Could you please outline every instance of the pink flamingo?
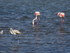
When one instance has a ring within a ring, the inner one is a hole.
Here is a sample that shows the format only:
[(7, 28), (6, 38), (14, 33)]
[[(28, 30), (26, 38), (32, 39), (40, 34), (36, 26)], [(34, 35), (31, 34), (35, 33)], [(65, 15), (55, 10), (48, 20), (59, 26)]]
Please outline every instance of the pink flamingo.
[(32, 20), (32, 24), (34, 25), (37, 24), (38, 18), (38, 17), (40, 14), (40, 12), (38, 11), (35, 12), (36, 17)]
[(65, 17), (65, 13), (63, 12), (58, 12), (57, 15), (61, 18), (61, 22), (64, 23), (63, 17), (64, 18)]

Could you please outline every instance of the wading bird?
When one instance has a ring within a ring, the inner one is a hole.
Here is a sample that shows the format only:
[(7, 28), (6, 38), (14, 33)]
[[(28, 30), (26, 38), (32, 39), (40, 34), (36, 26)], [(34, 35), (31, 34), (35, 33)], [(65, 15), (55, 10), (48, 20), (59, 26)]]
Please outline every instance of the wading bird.
[(11, 28), (10, 29), (10, 33), (14, 35), (20, 34), (22, 33), (18, 30), (15, 30)]
[(61, 18), (61, 22), (64, 23), (64, 21), (65, 13), (63, 12), (58, 12), (57, 15)]
[(34, 25), (38, 24), (39, 18), (38, 17), (40, 14), (40, 12), (38, 11), (35, 12), (36, 17), (32, 20), (32, 24)]

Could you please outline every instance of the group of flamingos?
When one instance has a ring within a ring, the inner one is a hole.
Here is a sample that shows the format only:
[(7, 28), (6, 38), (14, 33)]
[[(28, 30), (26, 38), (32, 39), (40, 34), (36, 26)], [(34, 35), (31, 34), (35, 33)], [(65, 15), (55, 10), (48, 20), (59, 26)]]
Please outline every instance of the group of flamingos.
[[(37, 24), (38, 18), (39, 15), (40, 17), (40, 12), (38, 11), (35, 12), (36, 17), (32, 20), (32, 24), (33, 26)], [(16, 30), (12, 28), (11, 27), (9, 32), (13, 35), (21, 34), (22, 33), (18, 30)], [(63, 12), (58, 12), (57, 15), (58, 16), (61, 18), (61, 23), (65, 23), (64, 22), (63, 18), (65, 17), (65, 13)], [(1, 29), (0, 34), (3, 34), (4, 31), (2, 30)]]
[[(32, 24), (35, 25), (36, 25), (38, 20), (38, 16), (40, 15), (40, 12), (38, 11), (35, 12), (36, 17), (32, 20)], [(58, 16), (61, 18), (61, 23), (64, 23), (64, 19), (63, 18), (65, 17), (65, 13), (63, 12), (58, 12), (57, 15)]]

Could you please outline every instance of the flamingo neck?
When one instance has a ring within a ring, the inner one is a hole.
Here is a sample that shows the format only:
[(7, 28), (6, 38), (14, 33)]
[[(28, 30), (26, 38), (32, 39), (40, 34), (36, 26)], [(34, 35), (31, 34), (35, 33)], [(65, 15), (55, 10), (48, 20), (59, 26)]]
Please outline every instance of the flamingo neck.
[(37, 15), (36, 14), (36, 19), (38, 19)]

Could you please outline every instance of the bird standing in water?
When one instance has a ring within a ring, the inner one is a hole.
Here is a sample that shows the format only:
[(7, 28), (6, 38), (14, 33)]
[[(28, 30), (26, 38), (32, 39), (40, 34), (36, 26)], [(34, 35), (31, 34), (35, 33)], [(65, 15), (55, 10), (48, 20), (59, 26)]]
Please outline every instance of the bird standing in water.
[(57, 15), (61, 18), (61, 22), (64, 23), (64, 21), (65, 13), (63, 12), (58, 12)]
[(40, 12), (38, 11), (35, 12), (36, 17), (32, 20), (32, 24), (34, 25), (38, 24), (38, 20), (39, 20), (38, 16), (40, 15)]
[(10, 29), (10, 33), (14, 35), (20, 34), (22, 33), (18, 30), (15, 30), (11, 28)]

